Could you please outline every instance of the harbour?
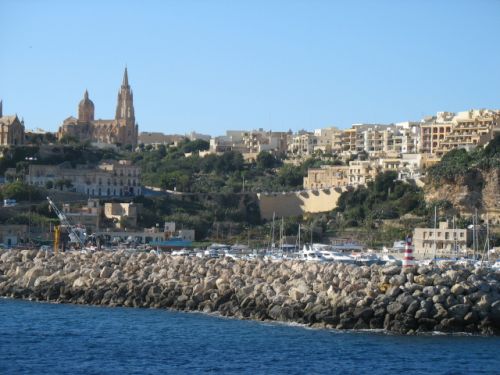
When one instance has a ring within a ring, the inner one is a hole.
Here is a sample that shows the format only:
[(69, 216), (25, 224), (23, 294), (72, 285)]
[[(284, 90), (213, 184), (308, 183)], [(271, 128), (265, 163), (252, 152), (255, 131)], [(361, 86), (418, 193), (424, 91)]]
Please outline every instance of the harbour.
[(301, 374), (305, 373), (326, 374), (336, 373), (353, 374), (421, 373), (432, 374), (496, 374), (500, 365), (496, 352), (500, 349), (498, 338), (463, 335), (456, 336), (430, 334), (416, 337), (396, 336), (379, 333), (310, 329), (297, 326), (228, 319), (197, 313), (193, 314), (155, 309), (135, 309), (41, 303), (0, 298), (0, 373), (42, 374), (137, 373), (159, 374), (168, 373), (196, 374), (200, 373), (241, 374)]

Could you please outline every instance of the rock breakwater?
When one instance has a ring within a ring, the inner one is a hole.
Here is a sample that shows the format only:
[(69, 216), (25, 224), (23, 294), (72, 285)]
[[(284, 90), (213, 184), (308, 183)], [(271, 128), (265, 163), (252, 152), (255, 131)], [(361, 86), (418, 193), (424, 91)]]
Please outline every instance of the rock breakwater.
[(215, 259), (124, 252), (83, 254), (79, 253), (64, 253), (56, 256), (37, 251), (24, 250), (20, 251), (0, 251), (0, 296), (53, 302), (115, 306), (163, 308), (191, 311), (200, 311), (245, 319), (270, 320), (300, 323), (315, 326), (342, 329), (383, 329), (403, 334), (411, 334), (430, 331), (479, 333), (489, 335), (500, 335), (500, 273), (489, 270), (460, 267), (444, 270), (423, 265), (410, 271), (404, 271), (398, 266), (358, 266), (330, 263), (308, 263), (296, 261), (275, 262), (235, 260), (229, 258)]

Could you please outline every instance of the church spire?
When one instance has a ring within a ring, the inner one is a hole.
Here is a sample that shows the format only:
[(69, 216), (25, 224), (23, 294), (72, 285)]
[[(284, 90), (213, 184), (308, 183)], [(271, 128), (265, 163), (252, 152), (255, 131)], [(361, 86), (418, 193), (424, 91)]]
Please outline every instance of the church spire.
[(125, 67), (124, 75), (123, 78), (122, 87), (126, 87), (129, 86), (128, 80), (128, 76), (127, 67)]
[(128, 72), (126, 67), (124, 72), (123, 81), (120, 90), (118, 94), (118, 101), (116, 111), (116, 119), (125, 119), (127, 124), (135, 124), (135, 119), (133, 103), (133, 98), (129, 84), (128, 79)]
[(4, 116), (3, 115), (3, 100), (0, 100), (0, 117)]

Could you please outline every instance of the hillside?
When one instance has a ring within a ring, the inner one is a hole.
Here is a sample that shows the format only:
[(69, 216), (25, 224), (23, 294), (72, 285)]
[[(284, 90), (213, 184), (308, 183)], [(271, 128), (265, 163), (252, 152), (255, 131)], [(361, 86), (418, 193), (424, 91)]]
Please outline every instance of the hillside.
[(425, 187), (425, 198), (426, 202), (437, 201), (448, 201), (458, 212), (467, 216), (476, 209), (481, 213), (489, 213), (498, 215), (500, 211), (500, 134), (485, 147), (468, 152), (464, 150), (452, 150), (442, 158), (441, 162), (429, 170), (427, 183)]

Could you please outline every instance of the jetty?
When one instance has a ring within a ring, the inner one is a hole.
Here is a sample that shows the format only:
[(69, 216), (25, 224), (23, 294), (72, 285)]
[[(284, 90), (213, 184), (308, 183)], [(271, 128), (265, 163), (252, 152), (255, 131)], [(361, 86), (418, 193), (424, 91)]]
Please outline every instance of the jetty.
[(500, 271), (458, 264), (442, 269), (428, 264), (403, 268), (397, 265), (382, 265), (360, 266), (349, 264), (304, 262), (292, 260), (273, 262), (260, 259), (204, 258), (121, 251), (88, 253), (72, 252), (56, 254), (34, 250), (0, 250), (0, 296), (50, 302), (146, 308), (164, 308), (188, 311), (198, 311), (245, 319), (266, 320), (298, 323), (315, 327), (342, 329), (381, 329), (402, 334), (416, 334), (435, 331), (444, 332), (464, 332), (486, 335), (500, 335)]

